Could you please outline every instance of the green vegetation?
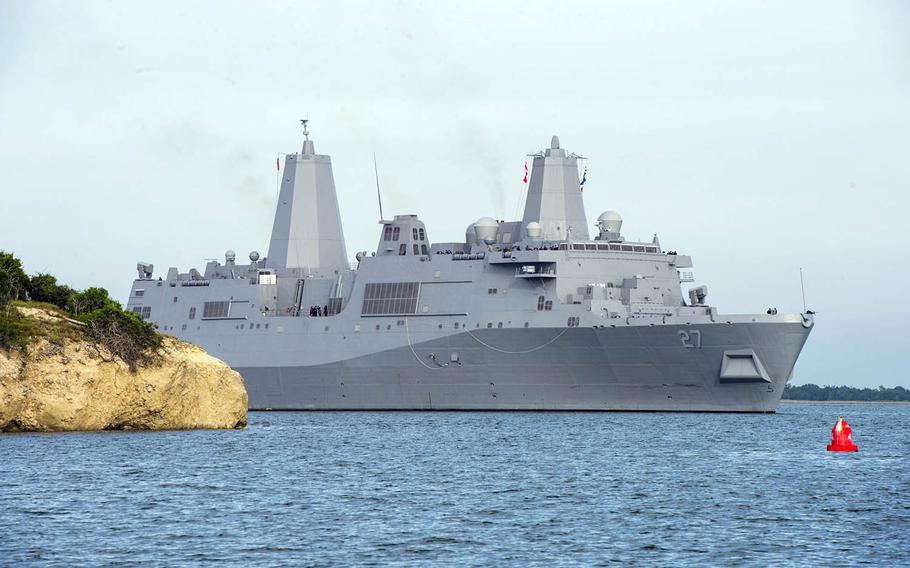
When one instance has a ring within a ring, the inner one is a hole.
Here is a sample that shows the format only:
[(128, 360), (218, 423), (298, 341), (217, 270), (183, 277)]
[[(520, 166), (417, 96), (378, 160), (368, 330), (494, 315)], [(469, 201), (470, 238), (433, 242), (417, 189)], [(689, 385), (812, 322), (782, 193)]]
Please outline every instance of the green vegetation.
[[(148, 364), (155, 358), (162, 339), (153, 326), (132, 312), (124, 311), (119, 303), (110, 298), (106, 289), (94, 287), (79, 292), (59, 283), (53, 275), (41, 273), (28, 277), (22, 269), (21, 261), (12, 254), (0, 251), (0, 347), (25, 349), (31, 337), (44, 336), (57, 343), (65, 338), (88, 338), (101, 344), (128, 364), (134, 372), (138, 365)], [(36, 307), (60, 316), (59, 321), (49, 322), (38, 322), (23, 314), (17, 307)]]
[(827, 386), (821, 387), (814, 384), (808, 384), (799, 386), (787, 385), (783, 395), (783, 399), (810, 401), (910, 401), (910, 390), (900, 386), (892, 388), (881, 386), (877, 388), (860, 388), (845, 386)]

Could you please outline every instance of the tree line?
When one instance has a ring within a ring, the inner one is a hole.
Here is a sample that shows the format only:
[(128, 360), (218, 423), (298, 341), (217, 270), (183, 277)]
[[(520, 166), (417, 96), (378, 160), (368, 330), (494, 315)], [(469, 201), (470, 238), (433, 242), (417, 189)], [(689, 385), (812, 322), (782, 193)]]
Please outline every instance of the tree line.
[(119, 303), (112, 299), (105, 288), (93, 287), (80, 291), (58, 282), (55, 276), (46, 273), (26, 274), (19, 259), (11, 253), (0, 251), (0, 347), (26, 349), (30, 337), (39, 334), (41, 330), (14, 308), (24, 302), (40, 303), (47, 307), (61, 311), (65, 316), (83, 324), (88, 337), (101, 343), (135, 370), (138, 364), (151, 362), (161, 344), (161, 337), (150, 323), (143, 320), (136, 314), (124, 310)]
[(782, 398), (792, 400), (817, 401), (910, 401), (910, 389), (899, 386), (891, 388), (882, 386), (875, 388), (861, 388), (845, 386), (819, 386), (814, 384), (798, 385), (791, 385), (787, 384)]

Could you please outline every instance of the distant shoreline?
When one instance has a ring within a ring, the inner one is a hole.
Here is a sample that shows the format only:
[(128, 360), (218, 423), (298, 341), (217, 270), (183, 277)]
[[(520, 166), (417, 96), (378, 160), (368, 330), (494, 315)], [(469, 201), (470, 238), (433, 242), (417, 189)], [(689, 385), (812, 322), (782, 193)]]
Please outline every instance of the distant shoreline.
[(872, 400), (868, 401), (856, 400), (844, 400), (816, 401), (808, 400), (782, 399), (781, 404), (796, 404), (819, 405), (824, 405), (828, 406), (845, 404), (852, 405), (866, 404), (873, 405), (891, 405), (906, 406), (910, 405), (910, 401), (900, 401)]

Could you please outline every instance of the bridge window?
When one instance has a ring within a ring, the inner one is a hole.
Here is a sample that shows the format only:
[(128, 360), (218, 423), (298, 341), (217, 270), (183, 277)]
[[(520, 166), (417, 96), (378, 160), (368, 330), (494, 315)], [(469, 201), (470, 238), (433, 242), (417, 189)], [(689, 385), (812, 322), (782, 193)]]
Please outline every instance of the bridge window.
[(393, 226), (393, 231), (392, 240), (394, 241), (398, 241), (400, 236), (400, 227), (396, 226), (394, 228)]
[(419, 288), (419, 282), (398, 282), (396, 283), (370, 283), (365, 285), (362, 314), (368, 315), (412, 314), (416, 313)]
[(645, 247), (643, 246), (634, 246), (633, 248), (635, 252), (645, 252)]
[(573, 244), (572, 246), (572, 250), (585, 250), (585, 248), (584, 244)]
[(423, 241), (426, 240), (425, 231), (423, 228), (420, 228), (419, 231), (419, 240)]
[(586, 244), (585, 247), (586, 250), (597, 250), (597, 245), (595, 244)]
[(418, 240), (418, 230), (415, 226), (413, 229), (412, 227), (412, 236), (413, 240)]
[(384, 229), (383, 236), (383, 240), (388, 241), (392, 240), (391, 239), (392, 233), (392, 228), (390, 225), (386, 225)]

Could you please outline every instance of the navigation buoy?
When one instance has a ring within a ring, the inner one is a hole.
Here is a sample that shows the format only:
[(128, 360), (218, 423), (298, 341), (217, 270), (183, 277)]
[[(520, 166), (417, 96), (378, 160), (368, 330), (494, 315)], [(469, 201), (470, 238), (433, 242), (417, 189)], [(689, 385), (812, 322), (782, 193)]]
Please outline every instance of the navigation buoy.
[(827, 451), (850, 452), (854, 452), (858, 451), (857, 445), (853, 443), (852, 431), (846, 420), (839, 416), (832, 430), (832, 441), (827, 447)]

